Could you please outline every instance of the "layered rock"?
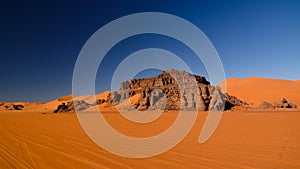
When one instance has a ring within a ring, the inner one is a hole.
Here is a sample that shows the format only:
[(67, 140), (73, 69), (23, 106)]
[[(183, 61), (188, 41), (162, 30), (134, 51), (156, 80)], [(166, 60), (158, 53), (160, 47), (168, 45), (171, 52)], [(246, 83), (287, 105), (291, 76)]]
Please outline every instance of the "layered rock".
[(118, 91), (112, 93), (108, 96), (107, 101), (109, 106), (114, 106), (138, 94), (139, 94), (139, 98), (137, 102), (133, 105), (136, 109), (141, 110), (155, 109), (170, 110), (196, 110), (204, 111), (208, 110), (217, 111), (224, 110), (226, 103), (230, 104), (230, 109), (237, 104), (241, 104), (244, 103), (236, 98), (227, 98), (230, 96), (222, 93), (220, 88), (211, 86), (209, 82), (202, 76), (193, 75), (189, 73), (184, 71), (173, 70), (163, 71), (160, 75), (150, 78), (139, 79), (135, 79), (128, 81), (122, 82)]

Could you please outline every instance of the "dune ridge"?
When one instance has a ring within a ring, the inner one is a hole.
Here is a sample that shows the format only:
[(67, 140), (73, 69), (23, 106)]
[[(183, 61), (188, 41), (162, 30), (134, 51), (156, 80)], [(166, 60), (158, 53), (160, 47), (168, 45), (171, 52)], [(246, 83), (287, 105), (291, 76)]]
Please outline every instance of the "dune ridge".
[(300, 80), (294, 81), (291, 80), (273, 79), (254, 77), (249, 78), (230, 78), (220, 83), (219, 86), (223, 87), (222, 90), (225, 91), (224, 86), (224, 82), (227, 85), (226, 92), (237, 97), (246, 102), (255, 104), (253, 106), (258, 106), (261, 102), (265, 101), (273, 104), (278, 103), (285, 97), (290, 103), (295, 103), (299, 108), (300, 104)]

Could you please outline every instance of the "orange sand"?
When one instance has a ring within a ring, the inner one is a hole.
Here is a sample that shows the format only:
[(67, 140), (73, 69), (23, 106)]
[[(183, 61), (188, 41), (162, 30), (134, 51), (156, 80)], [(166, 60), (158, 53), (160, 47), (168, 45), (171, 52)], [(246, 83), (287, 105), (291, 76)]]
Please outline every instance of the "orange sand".
[[(294, 103), (300, 107), (300, 80), (296, 81), (285, 80), (273, 79), (258, 78), (247, 78), (243, 79), (231, 78), (226, 80), (227, 88), (227, 92), (231, 95), (235, 96), (249, 103), (253, 103), (257, 107), (262, 101), (266, 101), (273, 104), (281, 102), (282, 98), (286, 98), (290, 103)], [(221, 87), (224, 82), (220, 84)]]
[[(273, 169), (300, 169), (300, 112), (225, 112), (221, 122), (213, 136), (205, 144), (199, 144), (198, 139), (204, 120), (207, 114), (203, 112), (199, 114), (196, 124), (186, 138), (174, 148), (163, 154), (154, 157), (142, 159), (132, 159), (116, 156), (100, 148), (91, 141), (84, 132), (77, 119), (75, 113), (62, 113), (56, 114), (44, 111), (45, 115), (40, 111), (0, 111), (0, 169), (13, 168), (65, 168), (114, 168), (118, 169), (125, 168), (160, 168), (164, 169), (169, 168), (187, 168), (204, 169), (215, 168), (220, 169), (227, 168), (232, 169), (239, 168), (252, 169), (256, 168)], [(138, 137), (146, 135), (143, 133), (156, 134), (170, 125), (177, 115), (175, 112), (170, 112), (164, 113), (160, 119), (144, 126), (143, 125), (131, 124), (115, 112), (104, 112), (105, 116), (114, 127), (125, 134)], [(123, 144), (117, 140), (110, 140), (114, 143)]]

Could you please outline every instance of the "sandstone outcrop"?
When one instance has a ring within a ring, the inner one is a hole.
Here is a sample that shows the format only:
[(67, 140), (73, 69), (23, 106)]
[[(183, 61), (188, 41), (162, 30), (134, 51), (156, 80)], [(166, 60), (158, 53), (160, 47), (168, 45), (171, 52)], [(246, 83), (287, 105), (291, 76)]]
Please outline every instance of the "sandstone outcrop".
[(8, 103), (2, 103), (1, 106), (2, 106), (7, 110), (20, 110), (24, 109), (24, 105), (19, 104), (15, 104), (11, 103), (12, 104)]
[(227, 93), (224, 94), (226, 99), (225, 110), (229, 110), (237, 106), (246, 108), (250, 106), (249, 105), (248, 103), (241, 100), (234, 96), (230, 95)]
[(54, 113), (65, 112), (74, 111), (76, 106), (76, 109), (80, 111), (85, 110), (92, 106), (96, 106), (97, 105), (102, 104), (106, 101), (103, 99), (97, 99), (95, 103), (91, 104), (86, 102), (87, 101), (81, 100), (74, 100), (67, 102), (67, 104), (63, 102), (62, 104), (58, 105), (56, 110), (54, 110)]
[(271, 103), (264, 101), (260, 103), (259, 108), (267, 109), (274, 108), (275, 108), (274, 105), (271, 104)]
[(297, 105), (288, 102), (287, 99), (283, 98), (281, 101), (281, 103), (275, 103), (274, 105), (268, 102), (264, 101), (259, 105), (259, 108), (274, 108), (272, 109), (279, 108), (289, 109), (292, 108), (297, 108)]
[(297, 108), (297, 105), (293, 104), (294, 103), (290, 103), (287, 101), (288, 100), (284, 98), (282, 99), (280, 104), (275, 104), (274, 107), (277, 108)]
[(223, 108), (230, 109), (237, 105), (241, 106), (245, 103), (235, 97), (222, 93), (220, 88), (209, 85), (211, 84), (202, 76), (193, 75), (187, 72), (172, 69), (167, 71), (163, 71), (160, 75), (151, 78), (135, 79), (123, 82), (120, 85), (120, 89), (108, 95), (107, 100), (109, 106), (114, 106), (138, 94), (139, 94), (139, 100), (132, 106), (139, 110), (157, 109), (168, 110), (196, 110), (205, 111), (209, 110), (214, 111), (220, 111), (225, 109)]

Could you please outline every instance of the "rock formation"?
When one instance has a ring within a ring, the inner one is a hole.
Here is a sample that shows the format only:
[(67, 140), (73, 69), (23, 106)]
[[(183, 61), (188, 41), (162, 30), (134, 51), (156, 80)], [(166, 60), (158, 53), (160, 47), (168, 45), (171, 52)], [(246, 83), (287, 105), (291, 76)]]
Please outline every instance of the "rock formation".
[(226, 93), (224, 94), (226, 99), (225, 110), (229, 110), (235, 107), (235, 106), (244, 107), (244, 108), (249, 107), (249, 104), (248, 103), (241, 100), (234, 96), (228, 95), (230, 94)]
[(277, 108), (297, 108), (297, 105), (293, 104), (288, 102), (287, 99), (284, 98), (282, 99), (280, 104), (275, 104), (274, 107)]
[(271, 103), (264, 101), (260, 103), (259, 108), (267, 109), (271, 108), (275, 108), (274, 105), (271, 104)]
[[(83, 100), (75, 100), (60, 104), (54, 112), (54, 113), (73, 111), (75, 106), (77, 110), (85, 110), (92, 106), (107, 103), (108, 106), (120, 106), (117, 108), (123, 108), (129, 110), (135, 109), (143, 111), (146, 110), (182, 110), (219, 111), (232, 109), (235, 106), (244, 106), (248, 104), (229, 94), (223, 94), (220, 87), (211, 86), (204, 76), (193, 75), (187, 72), (172, 69), (167, 71), (163, 71), (160, 75), (151, 78), (135, 79), (127, 81), (121, 83), (119, 90), (108, 94), (107, 99), (98, 99), (95, 103), (91, 104)], [(134, 97), (139, 99), (133, 104), (129, 105), (123, 103)]]
[(81, 100), (75, 100), (67, 102), (67, 104), (63, 102), (62, 104), (58, 105), (56, 110), (54, 110), (54, 113), (65, 112), (74, 111), (74, 110), (76, 106), (76, 109), (80, 111), (88, 109), (89, 107), (98, 105), (103, 103), (106, 101), (103, 99), (97, 99), (95, 103), (91, 104), (86, 102), (87, 101)]
[(262, 102), (259, 106), (259, 108), (274, 108), (272, 109), (279, 108), (283, 108), (287, 109), (292, 108), (297, 108), (297, 105), (293, 104), (288, 102), (287, 99), (283, 98), (281, 101), (281, 103), (275, 103), (274, 105), (265, 101)]
[(190, 73), (183, 71), (173, 70), (163, 71), (160, 75), (150, 78), (138, 79), (122, 82), (118, 91), (113, 92), (108, 96), (107, 101), (109, 106), (114, 106), (138, 94), (139, 94), (139, 98), (134, 107), (139, 110), (157, 109), (170, 110), (196, 110), (205, 111), (209, 110), (216, 111), (224, 110), (224, 107), (230, 109), (236, 105), (246, 104), (235, 97), (222, 93), (220, 88), (212, 86), (210, 84), (204, 77), (190, 74)]
[(2, 106), (7, 110), (20, 110), (24, 109), (24, 105), (19, 104), (7, 103), (1, 103), (0, 106)]

